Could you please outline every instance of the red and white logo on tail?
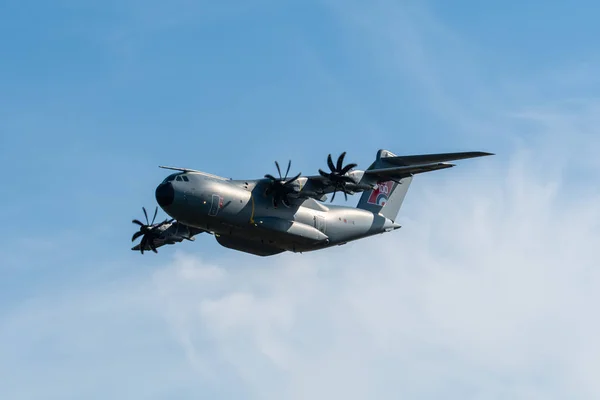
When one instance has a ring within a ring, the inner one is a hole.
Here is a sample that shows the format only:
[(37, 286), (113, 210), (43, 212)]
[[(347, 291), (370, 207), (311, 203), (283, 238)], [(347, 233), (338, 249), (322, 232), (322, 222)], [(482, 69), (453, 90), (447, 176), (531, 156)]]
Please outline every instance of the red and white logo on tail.
[(393, 187), (394, 181), (383, 182), (378, 184), (376, 188), (372, 190), (368, 199), (367, 203), (371, 204), (375, 204), (380, 206), (384, 206), (387, 201), (389, 196), (391, 193)]

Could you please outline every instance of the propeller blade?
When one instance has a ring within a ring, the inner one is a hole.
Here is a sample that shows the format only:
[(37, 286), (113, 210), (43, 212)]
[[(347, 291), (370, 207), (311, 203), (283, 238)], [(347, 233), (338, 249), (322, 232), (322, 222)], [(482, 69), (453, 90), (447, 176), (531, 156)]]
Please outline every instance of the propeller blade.
[(345, 167), (340, 170), (340, 174), (343, 175), (344, 175), (348, 172), (353, 168), (357, 166), (357, 164), (356, 163), (352, 163), (345, 166)]
[(152, 224), (154, 224), (155, 219), (157, 215), (158, 210), (158, 206), (157, 208), (156, 206), (154, 215), (152, 221), (151, 225)]
[(146, 244), (147, 240), (147, 236), (145, 235), (144, 235), (140, 243), (140, 250), (141, 254), (143, 254)]
[(295, 176), (287, 181), (286, 181), (284, 185), (288, 185), (292, 183), (298, 179), (301, 175), (301, 172), (299, 173)]
[(278, 162), (276, 161), (275, 160), (275, 164), (279, 174), (280, 180), (282, 177), (280, 167)]
[(337, 191), (334, 191), (332, 195), (332, 197), (330, 201), (330, 202), (334, 202), (333, 201), (335, 197), (335, 195)]
[(298, 191), (292, 184), (301, 176), (301, 172), (288, 180), (288, 176), (291, 168), (291, 160), (288, 160), (287, 168), (284, 176), (282, 176), (281, 169), (279, 162), (275, 160), (275, 164), (279, 175), (279, 179), (275, 178), (272, 174), (266, 174), (263, 176), (271, 181), (270, 185), (266, 188), (265, 193), (268, 196), (272, 196), (272, 201), (275, 208), (279, 206), (279, 204), (283, 202), (288, 208), (290, 203), (287, 196)]
[(291, 164), (291, 160), (289, 160), (288, 165), (285, 176), (284, 175), (284, 180), (287, 179), (288, 174), (290, 170)]
[(343, 152), (338, 158), (337, 162), (337, 166), (336, 170), (339, 171), (341, 171), (343, 163), (344, 158), (346, 154), (346, 152)]
[(134, 241), (140, 236), (141, 236), (144, 234), (140, 231), (134, 233), (131, 241), (133, 242)]
[(155, 224), (158, 211), (158, 206), (157, 206), (154, 213), (151, 224), (149, 221), (148, 214), (146, 208), (142, 207), (147, 224), (142, 223), (139, 219), (133, 219), (131, 222), (140, 226), (139, 231), (135, 232), (132, 237), (132, 241), (134, 241), (141, 236), (141, 240), (139, 246), (140, 253), (143, 254), (146, 249), (147, 251), (147, 245), (153, 252), (157, 253), (154, 241), (161, 236), (161, 228), (163, 225), (172, 223), (176, 219), (171, 218)]
[(154, 253), (157, 253), (157, 250), (154, 243), (154, 240), (150, 239), (149, 242), (151, 249)]
[(319, 169), (318, 171), (320, 175), (326, 178), (329, 178), (330, 176), (330, 174), (326, 172), (322, 171), (324, 170)]
[(348, 183), (356, 184), (355, 180), (350, 176), (346, 175), (350, 170), (359, 164), (351, 163), (345, 166), (343, 165), (345, 157), (348, 152), (344, 151), (339, 156), (336, 161), (336, 166), (334, 164), (330, 153), (328, 156), (326, 161), (331, 172), (327, 173), (320, 169), (319, 170), (320, 175), (329, 180), (334, 189), (331, 199), (333, 202), (337, 191), (343, 191), (347, 201), (348, 194), (353, 194), (353, 191), (348, 192), (345, 185)]
[(332, 159), (331, 154), (329, 154), (327, 159), (327, 163), (329, 167), (332, 172), (335, 171), (335, 165), (333, 163)]

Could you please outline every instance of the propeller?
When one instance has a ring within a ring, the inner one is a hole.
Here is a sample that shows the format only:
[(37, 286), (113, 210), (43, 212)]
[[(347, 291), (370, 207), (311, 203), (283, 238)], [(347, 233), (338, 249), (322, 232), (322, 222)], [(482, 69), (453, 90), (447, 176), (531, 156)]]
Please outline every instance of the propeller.
[(335, 197), (336, 192), (339, 191), (343, 192), (346, 200), (347, 200), (347, 194), (350, 193), (346, 188), (346, 183), (356, 183), (352, 177), (345, 175), (352, 169), (358, 165), (355, 163), (350, 163), (343, 167), (344, 158), (347, 152), (343, 152), (337, 159), (337, 164), (334, 164), (330, 153), (328, 156), (326, 161), (331, 172), (329, 173), (319, 169), (319, 174), (331, 181), (334, 187), (334, 191), (331, 199), (331, 203)]
[(289, 201), (287, 197), (289, 194), (297, 192), (293, 183), (301, 176), (301, 172), (289, 179), (287, 178), (291, 165), (291, 160), (289, 160), (285, 175), (282, 178), (281, 170), (278, 162), (274, 161), (280, 178), (275, 178), (273, 175), (269, 174), (264, 175), (264, 177), (270, 180), (271, 184), (265, 193), (268, 195), (273, 195), (273, 204), (275, 208), (280, 202), (289, 207)]
[(165, 224), (172, 222), (175, 219), (168, 220), (155, 224), (154, 223), (158, 211), (158, 207), (156, 207), (154, 215), (151, 222), (149, 222), (148, 215), (145, 207), (142, 207), (146, 221), (146, 225), (137, 219), (132, 220), (132, 223), (136, 224), (140, 226), (140, 230), (134, 233), (132, 237), (132, 242), (136, 240), (138, 237), (142, 236), (140, 244), (140, 251), (142, 255), (147, 244), (149, 244), (152, 251), (158, 253), (154, 244), (154, 239), (158, 238), (161, 232), (158, 228)]

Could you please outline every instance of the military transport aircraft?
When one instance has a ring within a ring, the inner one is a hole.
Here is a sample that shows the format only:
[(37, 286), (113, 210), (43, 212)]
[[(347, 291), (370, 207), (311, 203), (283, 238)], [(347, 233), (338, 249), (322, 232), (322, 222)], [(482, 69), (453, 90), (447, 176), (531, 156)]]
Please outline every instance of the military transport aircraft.
[[(327, 159), (329, 172), (318, 169), (319, 175), (303, 176), (299, 173), (289, 178), (291, 160), (283, 176), (278, 162), (275, 162), (279, 177), (267, 173), (262, 179), (234, 180), (191, 169), (161, 166), (161, 168), (179, 171), (168, 176), (154, 191), (158, 204), (171, 218), (155, 224), (158, 206), (151, 222), (144, 207), (146, 224), (134, 218), (133, 222), (141, 227), (131, 239), (142, 238), (140, 243), (131, 249), (137, 251), (151, 250), (156, 253), (158, 247), (187, 240), (194, 241), (196, 235), (203, 232), (214, 235), (218, 243), (227, 248), (261, 256), (275, 255), (285, 251), (307, 252), (326, 248), (401, 228), (395, 220), (415, 174), (453, 167), (449, 161), (493, 155), (485, 152), (470, 152), (400, 156), (383, 149), (378, 151), (374, 162), (365, 170), (358, 170), (355, 163), (344, 165), (345, 152), (340, 155), (335, 165), (330, 154)], [(347, 198), (348, 194), (363, 193), (356, 207), (326, 204), (327, 194), (332, 193), (331, 202), (339, 191)]]

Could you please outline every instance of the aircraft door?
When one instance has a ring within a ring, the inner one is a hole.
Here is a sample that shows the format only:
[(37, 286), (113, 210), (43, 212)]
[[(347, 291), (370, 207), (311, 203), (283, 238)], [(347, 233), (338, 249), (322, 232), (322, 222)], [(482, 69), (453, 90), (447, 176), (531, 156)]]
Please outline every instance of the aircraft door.
[(217, 194), (213, 194), (212, 197), (211, 207), (209, 211), (209, 216), (216, 216), (219, 210), (222, 206), (222, 202), (223, 198)]
[(318, 216), (314, 216), (314, 226), (315, 228), (323, 233), (326, 233), (326, 222), (324, 217), (320, 216), (316, 215)]

